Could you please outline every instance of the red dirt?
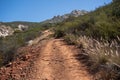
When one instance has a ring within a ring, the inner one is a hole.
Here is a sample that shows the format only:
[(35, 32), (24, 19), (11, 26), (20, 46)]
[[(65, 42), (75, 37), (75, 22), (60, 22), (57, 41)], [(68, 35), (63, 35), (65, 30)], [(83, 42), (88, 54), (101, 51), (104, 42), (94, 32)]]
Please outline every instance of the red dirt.
[[(21, 52), (21, 55), (16, 59), (7, 66), (9, 67), (2, 67), (0, 70), (0, 80), (10, 80), (11, 77), (11, 80), (92, 80), (91, 77), (91, 75), (87, 72), (87, 68), (81, 63), (77, 60), (76, 60), (74, 55), (77, 54), (77, 51), (74, 46), (70, 46), (65, 44), (62, 39), (51, 39), (44, 42), (44, 45), (42, 45), (39, 43), (33, 46), (25, 47), (18, 50), (20, 55)], [(25, 52), (27, 54), (22, 54), (23, 51), (23, 53)]]
[(79, 64), (81, 63), (75, 59), (74, 55), (78, 53), (77, 52), (73, 46), (69, 46), (64, 43), (61, 39), (52, 39), (51, 41), (50, 39), (44, 47), (43, 46), (39, 57), (34, 64), (34, 68), (33, 66), (34, 70), (33, 71), (27, 80), (91, 80), (91, 77), (86, 70), (86, 68), (83, 64)]

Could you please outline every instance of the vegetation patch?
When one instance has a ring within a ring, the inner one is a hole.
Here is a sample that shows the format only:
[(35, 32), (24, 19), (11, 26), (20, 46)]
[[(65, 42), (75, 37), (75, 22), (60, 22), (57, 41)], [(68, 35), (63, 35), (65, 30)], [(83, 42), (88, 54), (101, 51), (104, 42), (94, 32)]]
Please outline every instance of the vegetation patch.
[(13, 34), (13, 35), (3, 38), (1, 36), (0, 41), (0, 66), (3, 66), (7, 64), (12, 61), (15, 57), (16, 53), (16, 51), (19, 47), (24, 46), (26, 45), (28, 41), (33, 39), (41, 35), (41, 30), (47, 29), (40, 26), (37, 27), (32, 27), (27, 30), (28, 31), (18, 32), (18, 31)]
[[(89, 13), (82, 16), (69, 18), (66, 20), (58, 24), (55, 25), (58, 27), (54, 27), (55, 33), (54, 35), (60, 35), (60, 37), (64, 38), (67, 43), (76, 45), (84, 51), (85, 55), (89, 56), (90, 60), (94, 63), (90, 67), (92, 71), (96, 69), (97, 69), (99, 73), (97, 74), (96, 75), (95, 79), (100, 80), (98, 79), (105, 80), (119, 80), (120, 78), (120, 13), (119, 15), (120, 9), (120, 1), (118, 0), (114, 0), (111, 3), (98, 8), (94, 11), (89, 12)], [(60, 34), (65, 34), (63, 35)]]

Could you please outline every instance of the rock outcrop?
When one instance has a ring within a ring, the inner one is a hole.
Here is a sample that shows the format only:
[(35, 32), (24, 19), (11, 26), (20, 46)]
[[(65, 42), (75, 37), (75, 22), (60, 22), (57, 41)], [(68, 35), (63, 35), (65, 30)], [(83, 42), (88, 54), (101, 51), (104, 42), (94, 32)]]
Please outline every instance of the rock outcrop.
[(51, 19), (44, 21), (44, 23), (54, 23), (61, 22), (70, 17), (70, 16), (75, 17), (77, 17), (81, 15), (87, 14), (89, 12), (82, 10), (73, 10), (71, 13), (65, 14), (61, 16), (60, 15), (56, 16), (55, 16)]
[(20, 24), (18, 26), (18, 30), (23, 31), (28, 30), (28, 26)]
[(10, 26), (0, 25), (0, 37), (5, 37), (13, 34), (14, 32), (14, 31)]

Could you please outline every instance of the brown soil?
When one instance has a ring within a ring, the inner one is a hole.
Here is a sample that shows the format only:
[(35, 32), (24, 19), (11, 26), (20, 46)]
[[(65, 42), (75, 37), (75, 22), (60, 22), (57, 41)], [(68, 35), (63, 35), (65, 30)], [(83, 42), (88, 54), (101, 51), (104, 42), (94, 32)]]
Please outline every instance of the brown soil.
[(34, 62), (33, 70), (28, 79), (26, 80), (91, 80), (91, 77), (89, 73), (88, 75), (88, 73), (85, 66), (75, 59), (74, 55), (77, 54), (77, 50), (76, 52), (75, 47), (66, 45), (63, 41), (64, 40), (58, 39), (54, 39), (47, 41), (47, 43), (43, 48), (42, 46), (42, 50), (41, 50), (39, 58)]
[(0, 69), (0, 80), (92, 80), (91, 77), (91, 76), (87, 71), (87, 67), (82, 63), (76, 59), (75, 54), (76, 56), (78, 54), (77, 49), (73, 46), (67, 45), (62, 39), (48, 39), (50, 40), (37, 41), (37, 43), (31, 45), (18, 49), (19, 56), (18, 54), (17, 58), (14, 61), (5, 66)]

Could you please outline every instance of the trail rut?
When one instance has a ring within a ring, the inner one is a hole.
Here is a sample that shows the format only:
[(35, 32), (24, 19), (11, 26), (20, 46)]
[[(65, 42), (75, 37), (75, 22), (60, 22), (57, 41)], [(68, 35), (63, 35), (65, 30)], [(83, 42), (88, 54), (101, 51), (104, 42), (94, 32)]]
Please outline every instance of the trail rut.
[(38, 56), (38, 58), (34, 63), (32, 74), (29, 76), (27, 80), (91, 80), (91, 76), (87, 71), (85, 66), (77, 60), (76, 60), (74, 56), (77, 52), (73, 46), (69, 46), (64, 43), (62, 39), (51, 39), (47, 41), (46, 45), (43, 46), (41, 51), (40, 52), (40, 56)]

